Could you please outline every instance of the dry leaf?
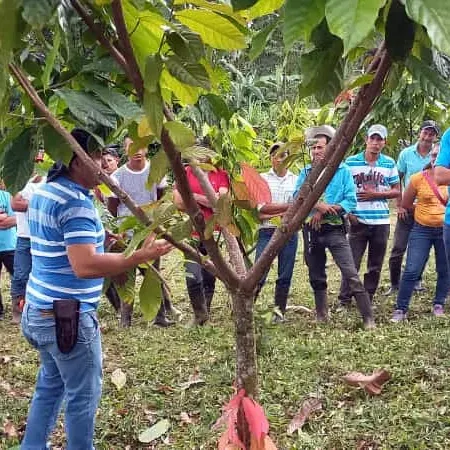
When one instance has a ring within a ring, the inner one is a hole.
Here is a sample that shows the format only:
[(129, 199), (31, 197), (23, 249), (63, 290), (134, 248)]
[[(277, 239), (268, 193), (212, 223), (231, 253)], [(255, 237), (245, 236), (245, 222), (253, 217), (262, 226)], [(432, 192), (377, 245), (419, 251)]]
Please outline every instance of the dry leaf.
[(170, 427), (170, 423), (167, 419), (163, 419), (151, 427), (147, 429), (140, 433), (138, 438), (139, 442), (144, 443), (149, 443), (165, 434)]
[(12, 421), (6, 420), (3, 425), (3, 434), (7, 436), (9, 438), (13, 438), (18, 437), (18, 433), (16, 428)]
[(8, 355), (5, 355), (1, 357), (1, 361), (3, 364), (7, 364), (8, 363), (11, 361), (12, 357)]
[(184, 412), (181, 412), (180, 416), (181, 424), (192, 424), (193, 422), (191, 418), (188, 413)]
[(122, 389), (125, 386), (126, 382), (126, 374), (119, 368), (115, 370), (114, 370), (112, 374), (111, 375), (111, 382), (115, 385), (118, 390)]
[(391, 377), (390, 373), (384, 369), (380, 369), (375, 371), (370, 375), (365, 375), (359, 372), (351, 372), (347, 374), (343, 377), (344, 381), (353, 386), (358, 386), (363, 388), (367, 392), (372, 395), (379, 395), (381, 392), (383, 386)]
[(301, 305), (288, 305), (286, 309), (293, 312), (302, 312), (310, 314), (312, 314), (314, 311), (311, 309)]
[(201, 384), (205, 383), (205, 380), (201, 378), (199, 373), (197, 369), (196, 369), (193, 375), (190, 376), (188, 381), (180, 384), (180, 389), (185, 390), (191, 387), (192, 385)]
[(303, 403), (300, 409), (291, 421), (288, 427), (287, 434), (292, 435), (296, 431), (301, 429), (306, 422), (313, 413), (322, 409), (322, 403), (319, 399), (315, 398), (307, 398)]

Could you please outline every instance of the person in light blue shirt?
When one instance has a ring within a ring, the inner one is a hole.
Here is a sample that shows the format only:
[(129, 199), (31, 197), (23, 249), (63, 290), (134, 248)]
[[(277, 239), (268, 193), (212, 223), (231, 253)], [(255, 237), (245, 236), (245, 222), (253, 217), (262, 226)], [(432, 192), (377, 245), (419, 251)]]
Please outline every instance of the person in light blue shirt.
[[(418, 141), (413, 145), (406, 148), (401, 151), (397, 163), (397, 167), (401, 183), (401, 192), (407, 188), (411, 176), (421, 171), (430, 161), (430, 153), (433, 145), (436, 141), (440, 132), (438, 125), (434, 121), (428, 120), (422, 123), (420, 130)], [(414, 224), (414, 217), (412, 213), (401, 206), (402, 199), (402, 195), (396, 198), (397, 212), (397, 221), (395, 230), (392, 250), (389, 260), (390, 282), (390, 287), (385, 295), (390, 295), (394, 293), (398, 290), (400, 281), (402, 261), (407, 248), (410, 233)], [(415, 290), (419, 291), (423, 290), (420, 281), (416, 284)]]
[[(323, 196), (315, 206), (306, 221), (303, 230), (305, 260), (308, 267), (310, 284), (314, 292), (316, 315), (318, 321), (326, 321), (328, 317), (328, 309), (326, 263), (326, 249), (328, 248), (340, 270), (343, 278), (348, 280), (358, 308), (362, 316), (365, 328), (373, 328), (375, 325), (369, 297), (360, 279), (354, 263), (350, 246), (347, 240), (343, 216), (356, 208), (356, 190), (352, 175), (345, 164), (341, 164), (326, 188)], [(312, 164), (305, 167), (299, 174), (294, 195), (298, 193), (315, 163), (323, 160), (327, 145), (334, 135), (335, 131), (331, 126), (319, 126), (308, 130), (306, 135), (312, 138), (311, 152), (312, 156)]]
[[(17, 236), (16, 231), (16, 218), (14, 212), (11, 207), (11, 196), (5, 189), (3, 182), (0, 181), (0, 271), (3, 265), (12, 277), (14, 272), (13, 268), (14, 262), (14, 253), (16, 245)], [(1, 293), (0, 294), (0, 320), (3, 318), (4, 310)]]

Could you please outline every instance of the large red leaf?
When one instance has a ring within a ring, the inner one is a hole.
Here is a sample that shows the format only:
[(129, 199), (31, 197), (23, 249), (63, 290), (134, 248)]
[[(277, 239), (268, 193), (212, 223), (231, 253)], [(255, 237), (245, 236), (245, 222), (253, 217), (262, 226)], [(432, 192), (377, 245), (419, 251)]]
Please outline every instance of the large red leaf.
[(267, 183), (261, 176), (258, 171), (246, 163), (241, 163), (242, 175), (245, 184), (247, 188), (250, 199), (257, 204), (262, 204), (271, 203), (272, 199), (271, 192)]
[(242, 404), (246, 420), (248, 424), (250, 433), (254, 437), (256, 441), (259, 445), (261, 449), (264, 449), (264, 440), (269, 431), (269, 424), (265, 415), (263, 408), (257, 403), (252, 399), (248, 397), (244, 397), (242, 400)]

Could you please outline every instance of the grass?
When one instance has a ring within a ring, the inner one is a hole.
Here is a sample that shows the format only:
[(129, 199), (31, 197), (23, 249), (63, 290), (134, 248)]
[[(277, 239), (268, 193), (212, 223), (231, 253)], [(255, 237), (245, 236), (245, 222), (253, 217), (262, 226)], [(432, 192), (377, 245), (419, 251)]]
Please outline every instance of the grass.
[[(260, 382), (260, 399), (270, 422), (270, 433), (280, 449), (450, 449), (450, 386), (448, 382), (450, 345), (449, 320), (431, 318), (431, 300), (435, 282), (434, 267), (431, 263), (423, 277), (428, 291), (413, 298), (409, 324), (389, 324), (394, 299), (377, 295), (375, 300), (378, 329), (373, 332), (363, 332), (356, 309), (333, 314), (330, 324), (318, 326), (308, 314), (289, 312), (287, 324), (260, 327), (258, 342)], [(173, 328), (162, 330), (147, 324), (136, 314), (131, 330), (118, 329), (116, 316), (104, 301), (99, 310), (103, 330), (104, 362), (104, 389), (97, 420), (96, 449), (216, 449), (218, 434), (210, 429), (233, 392), (234, 366), (234, 343), (228, 296), (221, 285), (214, 299), (211, 324), (202, 328), (187, 328), (190, 310), (185, 289), (180, 256), (174, 253), (164, 263), (166, 276), (172, 289), (175, 303), (185, 313), (182, 322)], [(0, 325), (0, 424), (13, 423), (20, 434), (24, 424), (38, 366), (37, 354), (23, 339), (18, 329), (10, 324), (8, 316)], [(372, 372), (375, 368), (386, 368), (393, 376), (379, 397), (370, 397), (360, 389), (346, 386), (340, 377), (350, 371)], [(306, 397), (317, 396), (323, 401), (323, 410), (311, 418), (300, 433), (289, 436), (285, 430)], [(306, 270), (299, 248), (290, 304), (311, 307), (313, 303)], [(147, 445), (139, 444), (138, 437), (140, 432), (163, 418), (171, 422), (170, 431), (161, 439)], [(273, 270), (257, 307), (259, 316), (271, 305), (275, 277)], [(330, 303), (336, 304), (340, 276), (335, 265), (328, 267)], [(127, 377), (125, 388), (118, 391), (111, 381), (111, 372), (120, 367)], [(6, 449), (18, 445), (18, 439), (0, 432), (0, 449)], [(52, 439), (57, 449), (64, 443), (61, 419)], [(187, 387), (182, 385), (194, 375), (205, 381)], [(387, 269), (382, 276), (381, 287), (388, 284)], [(188, 414), (192, 423), (186, 423), (184, 412)]]

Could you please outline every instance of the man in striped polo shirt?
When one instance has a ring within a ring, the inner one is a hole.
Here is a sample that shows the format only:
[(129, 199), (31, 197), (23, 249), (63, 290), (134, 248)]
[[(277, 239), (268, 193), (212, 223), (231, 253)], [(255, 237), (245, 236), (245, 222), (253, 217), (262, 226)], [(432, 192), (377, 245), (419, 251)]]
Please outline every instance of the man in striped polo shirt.
[[(387, 246), (390, 229), (390, 216), (388, 199), (397, 198), (400, 191), (398, 171), (394, 160), (381, 152), (386, 143), (387, 129), (382, 125), (378, 124), (370, 127), (367, 134), (365, 151), (347, 158), (346, 162), (352, 174), (357, 191), (357, 207), (349, 216), (350, 226), (349, 240), (356, 268), (359, 270), (363, 255), (368, 245), (367, 271), (364, 277), (364, 287), (372, 300), (379, 283), (380, 275)], [(351, 292), (348, 281), (343, 279), (341, 285), (341, 289), (339, 297), (342, 304), (348, 304), (351, 299)]]
[[(41, 364), (35, 390), (28, 417), (25, 435), (21, 445), (22, 450), (46, 449), (50, 433), (55, 425), (63, 398), (66, 403), (65, 420), (68, 450), (93, 449), (93, 439), (96, 409), (101, 396), (102, 374), (102, 357), (100, 333), (96, 311), (102, 291), (103, 277), (115, 275), (167, 253), (172, 247), (165, 241), (147, 239), (142, 248), (127, 258), (119, 253), (103, 253), (104, 230), (98, 214), (93, 204), (90, 189), (99, 184), (98, 176), (86, 168), (81, 159), (74, 154), (68, 166), (57, 163), (49, 172), (47, 182), (32, 197), (28, 207), (32, 262), (32, 268), (26, 292), (26, 302), (22, 317), (22, 328), (24, 336), (39, 351)], [(79, 300), (78, 334), (76, 343), (68, 353), (61, 351), (56, 339), (54, 308), (65, 300)], [(80, 129), (71, 133), (87, 153), (89, 146), (89, 135)], [(101, 168), (101, 152), (95, 151), (91, 155), (96, 164)]]
[[(258, 259), (269, 242), (279, 223), (280, 219), (293, 201), (293, 196), (297, 177), (285, 167), (284, 160), (289, 156), (289, 152), (284, 149), (284, 144), (280, 142), (271, 145), (269, 152), (272, 167), (268, 172), (260, 174), (268, 184), (272, 198), (272, 203), (258, 205), (259, 216), (262, 221), (258, 233), (255, 260), (259, 260)], [(276, 281), (275, 294), (275, 304), (279, 309), (282, 315), (274, 315), (274, 321), (283, 322), (295, 263), (296, 254), (298, 243), (298, 233), (294, 233), (281, 250), (278, 255), (278, 277)], [(260, 282), (258, 292), (262, 289), (267, 277), (267, 273)]]

